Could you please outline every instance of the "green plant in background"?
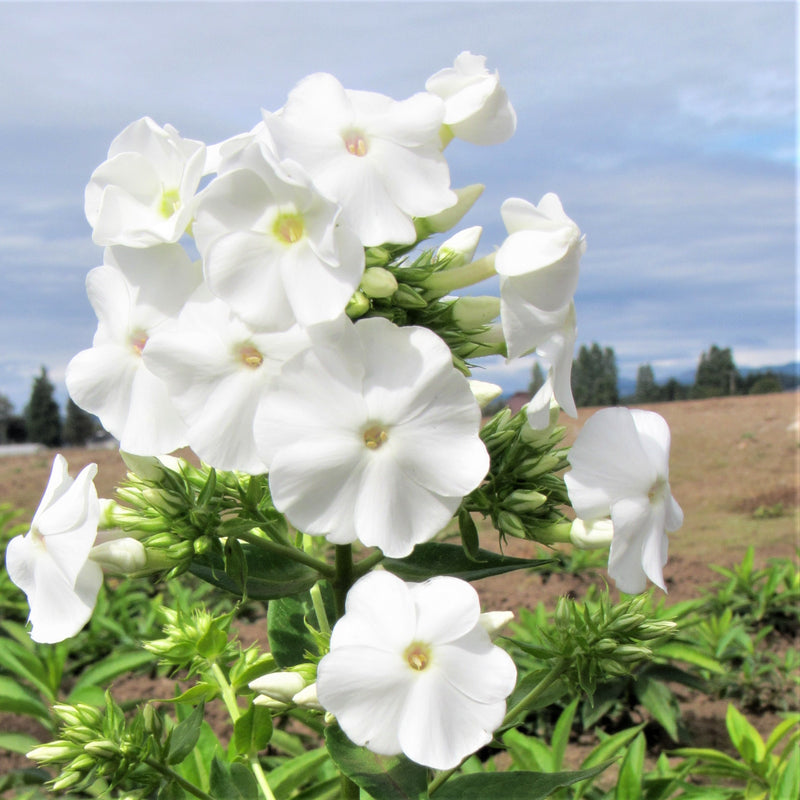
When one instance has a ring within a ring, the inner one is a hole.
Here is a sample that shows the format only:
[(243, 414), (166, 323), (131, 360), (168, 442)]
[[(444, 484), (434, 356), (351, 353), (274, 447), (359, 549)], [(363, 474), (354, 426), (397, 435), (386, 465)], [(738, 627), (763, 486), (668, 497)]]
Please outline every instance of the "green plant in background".
[[(726, 725), (730, 739), (739, 755), (738, 760), (713, 748), (684, 748), (676, 750), (672, 754), (693, 760), (691, 774), (706, 776), (715, 780), (713, 788), (707, 787), (687, 786), (682, 798), (704, 800), (788, 800), (800, 796), (800, 714), (789, 714), (771, 733), (765, 742), (758, 732), (734, 706), (729, 705), (726, 716)], [(731, 785), (719, 785), (720, 781)]]

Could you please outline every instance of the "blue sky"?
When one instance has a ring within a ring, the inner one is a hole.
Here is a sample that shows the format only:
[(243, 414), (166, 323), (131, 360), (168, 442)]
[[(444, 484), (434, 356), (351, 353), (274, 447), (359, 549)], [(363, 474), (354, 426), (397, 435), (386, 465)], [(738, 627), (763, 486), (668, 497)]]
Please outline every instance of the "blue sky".
[[(483, 224), (482, 254), (503, 242), (499, 206), (510, 195), (537, 202), (544, 193), (554, 191), (588, 238), (576, 300), (580, 342), (614, 347), (622, 375), (634, 376), (639, 363), (651, 362), (659, 379), (694, 367), (701, 351), (713, 344), (732, 347), (739, 366), (781, 364), (796, 358), (796, 5), (792, 2), (754, 2), (534, 2), (124, 3), (0, 3), (0, 350), (0, 390), (21, 410), (40, 365), (46, 365), (63, 398), (63, 372), (72, 355), (90, 345), (96, 322), (83, 290), (86, 272), (103, 260), (83, 216), (83, 188), (116, 133), (144, 114), (177, 127), (184, 136), (212, 143), (251, 128), (263, 108), (277, 110), (296, 81), (315, 70), (333, 72), (347, 88), (379, 91), (401, 99), (423, 89), (426, 78), (466, 50), (487, 55), (490, 68), (498, 69), (518, 114), (518, 132), (508, 143), (485, 149), (454, 141), (447, 151), (454, 186), (481, 181), (488, 189), (463, 224)], [(527, 385), (531, 363), (497, 365), (480, 376), (501, 382), (507, 390)]]

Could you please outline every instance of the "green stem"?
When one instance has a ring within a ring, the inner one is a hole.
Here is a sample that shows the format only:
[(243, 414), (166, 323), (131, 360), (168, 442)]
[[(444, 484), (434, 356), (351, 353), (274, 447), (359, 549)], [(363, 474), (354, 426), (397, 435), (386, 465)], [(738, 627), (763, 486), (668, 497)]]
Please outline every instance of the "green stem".
[[(500, 728), (507, 726), (523, 711), (531, 705), (555, 682), (561, 677), (567, 665), (567, 659), (559, 659), (544, 678), (523, 698), (507, 712)], [(427, 794), (431, 795), (455, 773), (461, 765), (461, 764), (451, 769), (438, 773), (429, 785)]]
[(317, 622), (321, 633), (328, 635), (330, 634), (330, 626), (324, 604), (319, 583), (315, 583), (310, 589), (310, 593), (314, 610), (317, 618)]
[(495, 253), (492, 253), (464, 266), (451, 269), (444, 269), (426, 278), (422, 284), (422, 288), (426, 290), (425, 298), (430, 299), (442, 296), (456, 289), (463, 288), (480, 282), (495, 275)]
[(333, 586), (337, 619), (341, 618), (345, 612), (345, 602), (347, 594), (355, 579), (352, 555), (352, 545), (336, 545), (335, 552), (335, 575), (333, 579)]
[(373, 567), (380, 563), (385, 557), (383, 553), (379, 550), (376, 551), (367, 556), (353, 565), (353, 573), (354, 581), (371, 571)]
[(213, 797), (195, 785), (191, 783), (169, 767), (150, 757), (144, 759), (146, 764), (166, 778), (178, 784), (187, 792), (200, 800), (216, 800)]
[[(215, 679), (220, 689), (225, 706), (234, 725), (241, 715), (241, 710), (238, 705), (235, 693), (218, 662), (211, 662), (210, 666)], [(270, 788), (262, 767), (255, 752), (247, 755), (250, 767), (262, 793), (266, 800), (276, 800)]]
[(272, 554), (280, 555), (310, 567), (326, 578), (333, 579), (336, 574), (336, 569), (328, 563), (314, 557), (300, 549), (278, 543), (261, 537), (247, 531), (236, 533), (237, 538), (250, 543)]

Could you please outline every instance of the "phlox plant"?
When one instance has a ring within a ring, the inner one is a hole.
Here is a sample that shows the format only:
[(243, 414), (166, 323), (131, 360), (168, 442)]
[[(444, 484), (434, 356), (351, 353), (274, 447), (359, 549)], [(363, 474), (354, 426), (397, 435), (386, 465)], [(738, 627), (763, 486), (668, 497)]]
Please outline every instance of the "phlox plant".
[[(669, 488), (669, 429), (655, 412), (613, 408), (596, 413), (568, 452), (557, 424), (559, 409), (576, 416), (569, 380), (578, 319), (574, 299), (586, 239), (552, 191), (536, 202), (510, 197), (499, 209), (508, 235), (493, 253), (476, 258), (481, 228), (453, 231), (484, 187), (452, 188), (445, 151), (455, 137), (481, 146), (504, 142), (517, 128), (513, 105), (483, 57), (464, 52), (405, 101), (343, 86), (331, 74), (310, 74), (248, 132), (209, 146), (144, 117), (118, 135), (86, 189), (85, 213), (105, 257), (87, 276), (87, 292), (99, 323), (91, 346), (74, 357), (65, 374), (70, 396), (117, 438), (131, 472), (112, 502), (96, 498), (93, 464), (73, 478), (60, 455), (28, 532), (11, 541), (6, 558), (7, 573), (28, 597), (32, 639), (47, 644), (73, 636), (90, 620), (104, 572), (177, 581), (187, 571), (240, 597), (269, 603), (263, 640), (243, 649), (231, 628), (233, 612), (215, 615), (202, 608), (163, 608), (163, 636), (145, 647), (194, 684), (180, 690), (175, 718), (149, 702), (127, 717), (109, 694), (104, 705), (58, 703), (59, 739), (34, 749), (29, 757), (58, 771), (54, 788), (136, 798), (427, 797), (541, 797), (605, 768), (559, 773), (457, 774), (463, 761), (513, 728), (547, 698), (592, 691), (603, 671), (624, 672), (649, 656), (654, 629), (644, 614), (612, 614), (599, 620), (561, 608), (558, 635), (545, 639), (547, 670), (525, 673), (495, 638), (511, 614), (482, 608), (470, 580), (543, 566), (540, 558), (511, 558), (481, 541), (474, 517), (482, 516), (505, 538), (610, 550), (609, 573), (625, 592), (643, 592), (648, 580), (663, 588), (667, 538), (683, 519)], [(471, 378), (482, 357), (531, 355), (544, 360), (548, 379), (521, 413), (502, 412), (482, 426), (481, 407), (501, 390)], [(229, 747), (221, 747), (204, 721), (204, 703), (221, 699), (234, 730)], [(500, 297), (455, 294), (498, 275)], [(305, 740), (283, 730), (287, 715), (308, 726)], [(200, 466), (165, 454), (187, 445), (198, 455)], [(455, 520), (462, 544), (443, 542), (438, 534)]]

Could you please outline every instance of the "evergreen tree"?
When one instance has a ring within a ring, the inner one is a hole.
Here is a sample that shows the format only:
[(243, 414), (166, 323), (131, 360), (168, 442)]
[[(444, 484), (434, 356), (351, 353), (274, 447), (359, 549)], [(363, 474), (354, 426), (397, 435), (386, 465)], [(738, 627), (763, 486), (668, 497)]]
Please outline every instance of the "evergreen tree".
[(709, 351), (702, 353), (696, 373), (694, 386), (692, 392), (692, 397), (704, 398), (737, 394), (741, 383), (741, 378), (734, 362), (730, 348), (722, 349), (713, 344)]
[(75, 446), (83, 446), (90, 440), (99, 426), (96, 417), (88, 413), (75, 404), (70, 397), (67, 403), (63, 431), (63, 439), (65, 443)]
[(46, 368), (42, 365), (40, 375), (34, 380), (30, 398), (25, 413), (28, 441), (41, 443), (49, 447), (58, 447), (61, 443), (61, 420), (59, 408), (54, 396), (54, 387), (48, 377)]
[(650, 364), (639, 365), (637, 373), (636, 386), (634, 397), (634, 403), (642, 403), (655, 402), (661, 399), (661, 392), (660, 388), (656, 382), (653, 370)]
[(590, 349), (582, 344), (577, 359), (573, 361), (572, 380), (573, 397), (577, 406), (613, 406), (619, 402), (618, 385), (618, 378), (615, 355), (613, 349), (609, 347), (602, 349), (597, 343), (593, 343)]
[(661, 391), (662, 399), (666, 401), (675, 401), (688, 399), (689, 393), (689, 388), (678, 381), (674, 378), (670, 378), (662, 388)]
[(7, 396), (0, 394), (0, 444), (6, 443), (8, 440), (8, 428), (10, 420), (13, 418), (13, 405)]
[(750, 394), (761, 394), (783, 392), (783, 386), (779, 377), (775, 372), (768, 370), (763, 372), (750, 373), (744, 380), (742, 388), (745, 393)]
[(532, 398), (540, 388), (544, 385), (545, 379), (542, 369), (538, 361), (536, 361), (533, 367), (531, 381), (528, 388), (528, 393)]

